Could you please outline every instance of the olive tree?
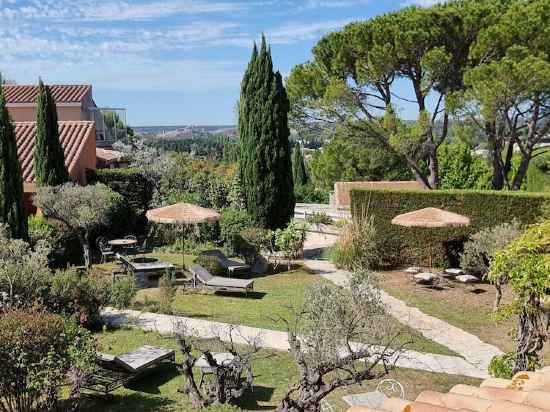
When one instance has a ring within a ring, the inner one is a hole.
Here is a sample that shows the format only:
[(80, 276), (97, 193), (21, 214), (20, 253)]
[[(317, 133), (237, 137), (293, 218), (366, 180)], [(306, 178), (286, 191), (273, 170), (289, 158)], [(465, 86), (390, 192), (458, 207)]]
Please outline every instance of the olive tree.
[(327, 282), (314, 284), (306, 294), (305, 302), (302, 307), (297, 309), (295, 319), (282, 319), (287, 326), (290, 351), (297, 365), (299, 375), (295, 383), (291, 385), (278, 407), (277, 412), (318, 412), (322, 400), (337, 388), (360, 383), (366, 380), (378, 379), (389, 373), (398, 358), (401, 348), (391, 347), (399, 333), (390, 326), (389, 317), (381, 300), (379, 289), (375, 285), (371, 273), (360, 269), (352, 277), (348, 288), (343, 288)]
[[(486, 228), (475, 234), (464, 244), (464, 250), (460, 257), (460, 263), (461, 267), (466, 273), (480, 277), (485, 277), (489, 271), (491, 263), (496, 253), (504, 248), (521, 235), (521, 225), (516, 219), (509, 223), (504, 223), (490, 228)], [(498, 281), (493, 282), (496, 290), (494, 306), (494, 311), (497, 311), (502, 298), (502, 287), (507, 283), (507, 277), (504, 275), (498, 278)]]
[[(201, 335), (183, 322), (178, 322), (174, 327), (176, 341), (184, 357), (183, 361), (179, 369), (185, 379), (185, 385), (180, 391), (190, 396), (192, 405), (198, 409), (217, 403), (225, 404), (240, 398), (248, 390), (252, 388), (253, 376), (251, 362), (253, 357), (260, 349), (260, 343), (259, 336), (255, 336), (250, 339), (245, 338), (239, 334), (238, 328), (230, 324), (226, 330), (218, 330), (211, 339), (200, 339), (195, 337)], [(197, 383), (194, 373), (194, 369), (199, 358), (203, 358), (213, 372), (212, 378), (206, 382)], [(223, 352), (231, 354), (231, 358), (223, 361), (218, 360), (214, 357), (213, 352)], [(245, 342), (244, 346), (237, 346), (234, 338), (238, 336)]]
[(108, 224), (112, 213), (121, 200), (121, 196), (102, 184), (83, 186), (76, 185), (71, 182), (60, 186), (38, 188), (34, 202), (36, 206), (42, 210), (45, 216), (58, 220), (64, 224), (67, 230), (77, 235), (83, 249), (84, 261), (87, 268), (91, 267), (89, 236), (92, 230), (102, 225)]
[(154, 189), (154, 195), (153, 202), (159, 206), (165, 197), (169, 194), (170, 180), (176, 163), (162, 150), (148, 145), (141, 139), (135, 139), (131, 145), (120, 142), (115, 143), (114, 147), (126, 154), (129, 159), (131, 166), (140, 169), (144, 177)]

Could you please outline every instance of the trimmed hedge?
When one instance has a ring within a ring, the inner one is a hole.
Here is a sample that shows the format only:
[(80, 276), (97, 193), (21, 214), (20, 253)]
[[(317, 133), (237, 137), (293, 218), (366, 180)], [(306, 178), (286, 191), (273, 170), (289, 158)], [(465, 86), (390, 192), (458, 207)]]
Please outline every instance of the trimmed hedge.
[(89, 184), (102, 183), (121, 195), (124, 199), (125, 207), (119, 219), (115, 219), (109, 230), (114, 234), (122, 235), (128, 232), (137, 235), (144, 232), (147, 224), (145, 213), (148, 209), (152, 198), (153, 191), (151, 185), (145, 178), (139, 169), (133, 168), (118, 168), (114, 169), (106, 169), (88, 170), (87, 177)]
[[(392, 266), (407, 263), (426, 264), (431, 257), (433, 264), (456, 266), (465, 240), (472, 234), (483, 228), (490, 227), (516, 219), (523, 224), (531, 224), (541, 216), (543, 204), (550, 203), (550, 194), (501, 191), (460, 191), (456, 190), (442, 191), (414, 191), (374, 190), (353, 190), (351, 194), (351, 208), (354, 219), (366, 214), (374, 216), (374, 224), (383, 249), (383, 258), (385, 265)], [(402, 227), (391, 224), (392, 218), (398, 215), (427, 207), (436, 207), (470, 217), (472, 222), (469, 227), (432, 229)]]
[(152, 198), (152, 188), (139, 169), (133, 168), (117, 168), (115, 169), (105, 169), (89, 170), (87, 174), (88, 183), (93, 184), (98, 182), (102, 183), (123, 196), (128, 204), (135, 212), (138, 215), (145, 213), (148, 209), (149, 204)]

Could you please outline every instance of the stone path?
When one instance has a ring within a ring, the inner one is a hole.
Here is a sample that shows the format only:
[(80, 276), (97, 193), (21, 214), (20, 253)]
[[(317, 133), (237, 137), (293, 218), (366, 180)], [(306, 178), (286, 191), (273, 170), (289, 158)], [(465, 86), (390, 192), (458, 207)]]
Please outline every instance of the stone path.
[[(478, 337), (435, 317), (426, 314), (416, 308), (408, 306), (404, 301), (394, 298), (382, 290), (382, 298), (387, 307), (390, 314), (404, 324), (420, 332), (425, 337), (445, 346), (464, 357), (467, 361), (482, 371), (487, 371), (490, 360), (495, 356), (502, 354), (501, 350), (480, 340)], [(326, 260), (320, 260), (304, 259), (302, 263), (326, 279), (340, 286), (347, 287), (350, 273), (336, 268), (332, 263)]]
[[(132, 325), (147, 330), (169, 335), (174, 333), (175, 328), (183, 324), (196, 336), (203, 338), (219, 337), (225, 341), (229, 341), (229, 330), (231, 325), (199, 319), (140, 312), (131, 310), (118, 310), (111, 308), (107, 308), (101, 313), (106, 322), (115, 326)], [(422, 353), (414, 351), (404, 351), (396, 360), (396, 365), (400, 367), (422, 370), (433, 372), (461, 375), (479, 378), (488, 378), (487, 373), (477, 368), (463, 358), (443, 355)], [(249, 344), (256, 339), (260, 340), (259, 345), (264, 348), (287, 351), (289, 346), (286, 332), (243, 326), (237, 326), (233, 335), (233, 339), (236, 343)]]

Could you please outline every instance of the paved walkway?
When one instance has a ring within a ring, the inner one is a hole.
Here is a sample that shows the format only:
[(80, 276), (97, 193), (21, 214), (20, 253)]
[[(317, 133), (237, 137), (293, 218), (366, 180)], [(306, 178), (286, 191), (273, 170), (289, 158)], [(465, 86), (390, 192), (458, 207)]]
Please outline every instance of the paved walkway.
[[(480, 340), (478, 337), (435, 317), (426, 314), (416, 308), (408, 306), (404, 301), (394, 298), (382, 290), (382, 298), (387, 307), (390, 314), (404, 324), (420, 332), (425, 337), (445, 346), (464, 357), (467, 361), (482, 371), (487, 371), (490, 360), (495, 356), (502, 354), (501, 350)], [(332, 263), (326, 260), (316, 260), (304, 259), (302, 263), (323, 277), (340, 286), (347, 287), (350, 273), (336, 268)]]
[[(196, 336), (203, 338), (219, 337), (225, 341), (229, 341), (229, 330), (231, 325), (199, 319), (140, 312), (131, 310), (119, 310), (107, 308), (101, 313), (106, 322), (115, 326), (130, 325), (143, 329), (169, 335), (174, 333), (179, 324), (184, 324)], [(477, 368), (462, 358), (458, 357), (423, 353), (412, 351), (405, 351), (396, 359), (396, 365), (400, 367), (422, 370), (433, 372), (461, 375), (479, 378), (488, 378), (487, 373)], [(233, 338), (234, 342), (242, 344), (248, 344), (259, 338), (259, 345), (264, 348), (287, 351), (289, 346), (286, 332), (243, 326), (237, 326)]]

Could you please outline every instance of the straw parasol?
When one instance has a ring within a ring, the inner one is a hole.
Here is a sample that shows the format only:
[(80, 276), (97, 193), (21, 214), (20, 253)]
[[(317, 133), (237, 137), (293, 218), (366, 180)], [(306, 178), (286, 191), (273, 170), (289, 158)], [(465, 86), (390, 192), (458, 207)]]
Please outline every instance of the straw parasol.
[(436, 208), (430, 207), (399, 215), (393, 218), (391, 222), (392, 224), (401, 226), (410, 227), (435, 228), (460, 227), (469, 226), (471, 222), (468, 217)]
[[(214, 210), (201, 207), (196, 205), (185, 203), (178, 203), (176, 204), (147, 211), (146, 216), (148, 220), (156, 223), (178, 225), (182, 225), (182, 244), (184, 241), (184, 232), (183, 227), (186, 225), (193, 225), (216, 222), (220, 219), (220, 215)], [(182, 268), (185, 269), (184, 256), (184, 249), (182, 252)]]
[[(392, 224), (407, 227), (430, 228), (438, 228), (461, 227), (469, 226), (471, 222), (470, 218), (465, 216), (436, 208), (430, 207), (398, 215), (394, 217), (391, 222)], [(432, 266), (432, 254), (430, 251), (430, 266)]]

